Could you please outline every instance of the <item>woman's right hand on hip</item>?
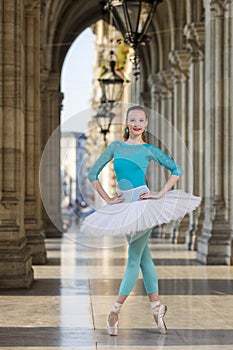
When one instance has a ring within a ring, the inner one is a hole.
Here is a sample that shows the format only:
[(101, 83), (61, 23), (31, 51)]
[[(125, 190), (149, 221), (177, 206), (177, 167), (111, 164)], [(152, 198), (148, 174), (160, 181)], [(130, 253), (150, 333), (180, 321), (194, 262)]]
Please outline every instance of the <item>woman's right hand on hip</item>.
[(110, 198), (105, 202), (110, 205), (120, 203), (124, 201), (124, 199), (120, 194), (119, 196), (115, 196), (111, 198)]

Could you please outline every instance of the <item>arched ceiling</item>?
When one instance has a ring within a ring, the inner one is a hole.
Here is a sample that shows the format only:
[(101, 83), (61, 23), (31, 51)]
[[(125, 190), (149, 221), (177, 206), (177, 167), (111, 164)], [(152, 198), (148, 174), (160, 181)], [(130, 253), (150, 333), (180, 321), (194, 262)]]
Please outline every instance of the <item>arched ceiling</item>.
[(42, 46), (44, 60), (43, 65), (48, 71), (61, 72), (62, 66), (67, 52), (73, 42), (82, 31), (94, 23), (102, 17), (102, 6), (99, 0), (90, 0), (92, 1), (78, 0), (74, 1), (70, 0), (51, 0), (46, 2), (46, 6), (44, 8), (44, 13), (42, 13), (43, 20), (42, 21), (42, 31), (44, 31)]
[[(67, 52), (73, 42), (76, 38), (84, 29), (103, 17), (103, 6), (99, 0), (42, 0), (42, 32), (41, 36), (42, 40), (42, 65), (47, 71), (60, 73)], [(158, 7), (151, 26), (152, 38), (150, 45), (143, 50), (143, 63), (147, 65), (143, 70), (147, 74), (156, 72), (167, 69), (169, 65), (168, 56), (170, 51), (183, 48), (184, 42), (183, 31), (184, 25), (190, 21), (200, 21), (203, 14), (203, 0), (164, 0)]]

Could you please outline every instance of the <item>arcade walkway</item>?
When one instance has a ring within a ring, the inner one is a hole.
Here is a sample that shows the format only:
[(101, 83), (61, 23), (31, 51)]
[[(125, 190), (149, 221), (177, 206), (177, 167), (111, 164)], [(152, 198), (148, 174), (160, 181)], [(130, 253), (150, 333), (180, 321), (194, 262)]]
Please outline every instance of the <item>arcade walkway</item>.
[(176, 246), (154, 239), (150, 240), (150, 246), (160, 277), (161, 300), (168, 305), (168, 312), (166, 316), (168, 331), (166, 336), (160, 335), (156, 329), (151, 315), (141, 279), (137, 283), (132, 294), (122, 310), (120, 321), (120, 328), (118, 337), (110, 337), (106, 331), (106, 321), (109, 310), (114, 300), (123, 273), (126, 260), (126, 247), (113, 249), (89, 249), (75, 244), (64, 236), (64, 240), (46, 240), (49, 261), (47, 265), (34, 267), (36, 282), (31, 290), (0, 291), (0, 350), (14, 349), (53, 350), (61, 349), (108, 350), (116, 349), (123, 350), (140, 349), (153, 350), (180, 350), (184, 349), (207, 350), (233, 350), (233, 267), (221, 266), (206, 266), (198, 264), (195, 260), (195, 253), (185, 251), (182, 246)]

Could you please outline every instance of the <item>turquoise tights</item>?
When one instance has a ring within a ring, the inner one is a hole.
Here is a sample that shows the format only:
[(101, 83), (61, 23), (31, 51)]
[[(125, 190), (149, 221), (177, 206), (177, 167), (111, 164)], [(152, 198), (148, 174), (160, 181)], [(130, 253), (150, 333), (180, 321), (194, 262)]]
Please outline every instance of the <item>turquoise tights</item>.
[(119, 294), (129, 295), (135, 284), (138, 278), (139, 272), (140, 267), (141, 269), (144, 283), (147, 294), (158, 292), (158, 277), (157, 272), (153, 263), (150, 251), (148, 245), (148, 240), (150, 236), (152, 229), (150, 229), (142, 236), (134, 241), (130, 242), (128, 246), (128, 260), (126, 268), (120, 287)]

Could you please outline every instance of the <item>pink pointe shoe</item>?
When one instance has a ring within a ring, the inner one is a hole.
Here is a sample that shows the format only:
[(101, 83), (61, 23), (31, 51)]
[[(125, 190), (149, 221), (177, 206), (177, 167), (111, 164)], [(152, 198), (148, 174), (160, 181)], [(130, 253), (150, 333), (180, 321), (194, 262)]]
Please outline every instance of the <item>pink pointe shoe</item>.
[[(109, 335), (113, 336), (117, 336), (118, 332), (119, 318), (119, 314), (115, 312), (111, 311), (108, 318), (107, 327)], [(113, 314), (117, 316), (117, 318), (116, 322), (112, 325), (111, 320), (111, 316), (113, 316)]]
[(151, 305), (152, 313), (153, 315), (158, 328), (161, 334), (166, 334), (167, 332), (167, 328), (165, 323), (164, 318), (165, 315), (167, 310), (167, 306), (159, 303), (160, 302), (156, 302)]

